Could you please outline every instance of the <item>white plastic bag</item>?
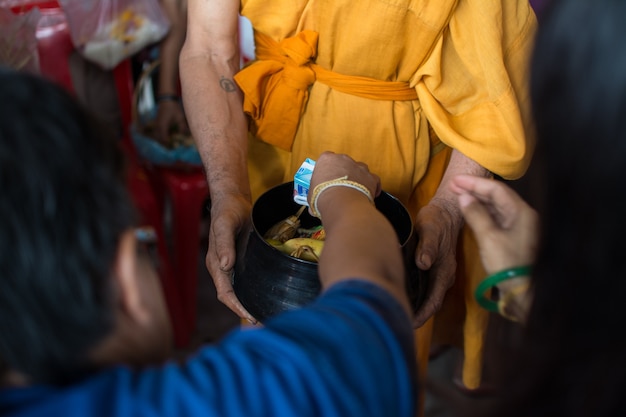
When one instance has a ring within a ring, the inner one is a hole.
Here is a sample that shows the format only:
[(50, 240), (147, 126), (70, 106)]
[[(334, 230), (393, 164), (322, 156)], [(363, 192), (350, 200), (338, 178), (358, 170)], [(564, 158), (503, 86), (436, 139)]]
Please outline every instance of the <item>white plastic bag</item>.
[(60, 0), (61, 5), (67, 17), (73, 42), (78, 51), (87, 59), (98, 64), (105, 69), (112, 69), (124, 59), (133, 55), (145, 47), (161, 40), (169, 30), (170, 24), (158, 0)]

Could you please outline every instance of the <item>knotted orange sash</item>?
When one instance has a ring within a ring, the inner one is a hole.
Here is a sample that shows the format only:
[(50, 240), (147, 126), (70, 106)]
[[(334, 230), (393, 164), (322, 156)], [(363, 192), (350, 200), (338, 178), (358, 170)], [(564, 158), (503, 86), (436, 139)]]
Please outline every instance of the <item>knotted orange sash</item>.
[(244, 68), (234, 78), (244, 93), (243, 109), (245, 113), (251, 116), (253, 123), (253, 133), (262, 140), (287, 151), (291, 150), (299, 121), (308, 99), (309, 87), (316, 81), (322, 82), (335, 90), (365, 98), (380, 100), (417, 100), (416, 91), (405, 82), (390, 82), (364, 77), (342, 75), (325, 69), (313, 63), (316, 56), (318, 35), (315, 31), (305, 30), (296, 35), (278, 42), (259, 32), (255, 32), (256, 54), (256, 61)]

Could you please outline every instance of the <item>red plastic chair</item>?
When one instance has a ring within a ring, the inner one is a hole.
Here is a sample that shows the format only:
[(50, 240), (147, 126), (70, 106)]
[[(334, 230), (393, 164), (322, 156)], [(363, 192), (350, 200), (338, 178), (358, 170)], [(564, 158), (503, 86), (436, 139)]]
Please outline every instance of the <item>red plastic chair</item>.
[[(176, 281), (172, 273), (170, 258), (167, 248), (163, 224), (163, 212), (162, 199), (155, 193), (148, 174), (139, 161), (130, 139), (128, 130), (123, 130), (122, 144), (128, 155), (129, 164), (128, 171), (128, 187), (144, 224), (152, 227), (157, 234), (157, 252), (159, 256), (158, 270), (161, 277), (166, 301), (174, 329), (176, 346), (183, 347), (188, 344), (193, 327), (188, 322), (181, 306), (181, 298)], [(12, 11), (17, 14), (27, 12), (35, 7), (39, 8), (46, 25), (37, 29), (38, 51), (41, 75), (61, 85), (74, 94), (74, 87), (70, 70), (69, 59), (75, 49), (72, 42), (65, 14), (57, 1), (32, 1), (13, 8)], [(130, 126), (133, 85), (130, 61), (126, 59), (113, 70), (117, 89), (123, 123), (125, 127)]]
[(67, 22), (64, 15), (57, 1), (31, 1), (11, 8), (12, 12), (18, 14), (29, 12), (35, 7), (39, 9), (46, 23), (46, 27), (38, 27), (36, 35), (38, 44), (39, 65), (43, 76), (61, 85), (73, 94), (74, 90), (68, 60), (74, 49), (71, 39)]
[(198, 258), (199, 244), (200, 240), (199, 235), (203, 210), (209, 196), (209, 189), (203, 169), (197, 169), (185, 171), (169, 168), (160, 167), (156, 168), (157, 176), (160, 181), (171, 204), (171, 226), (173, 254), (172, 258), (175, 269), (178, 288), (181, 297), (183, 310), (188, 324), (194, 329), (197, 319)]

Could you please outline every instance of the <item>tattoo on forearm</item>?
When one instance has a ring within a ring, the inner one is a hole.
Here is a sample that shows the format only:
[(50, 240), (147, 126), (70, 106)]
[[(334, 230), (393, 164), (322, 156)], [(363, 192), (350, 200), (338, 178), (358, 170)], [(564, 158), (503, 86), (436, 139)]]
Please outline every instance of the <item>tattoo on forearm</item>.
[(236, 87), (234, 81), (230, 79), (228, 79), (222, 76), (220, 80), (220, 85), (223, 90), (227, 92), (234, 92), (236, 91)]

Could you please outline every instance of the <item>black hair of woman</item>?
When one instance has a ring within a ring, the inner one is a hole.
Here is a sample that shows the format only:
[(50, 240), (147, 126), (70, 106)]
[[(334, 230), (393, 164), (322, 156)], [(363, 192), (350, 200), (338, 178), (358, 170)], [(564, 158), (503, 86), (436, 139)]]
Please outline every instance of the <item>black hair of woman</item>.
[(531, 96), (538, 140), (534, 163), (536, 179), (532, 186), (540, 217), (540, 239), (533, 275), (534, 303), (515, 353), (498, 359), (503, 370), (496, 399), (473, 409), (471, 415), (484, 416), (613, 416), (626, 414), (626, 399), (623, 394), (626, 380), (626, 336), (622, 330), (626, 317), (623, 295), (626, 291), (626, 180), (626, 45), (626, 0), (564, 0), (551, 2), (543, 12), (531, 68)]
[[(4, 237), (0, 240), (0, 263), (3, 286), (0, 297), (0, 334), (12, 336), (0, 338), (0, 368), (8, 367), (30, 376), (33, 381), (59, 383), (85, 371), (87, 358), (77, 353), (86, 352), (106, 335), (112, 326), (110, 284), (108, 280), (110, 266), (117, 252), (118, 240), (123, 231), (133, 226), (136, 216), (125, 187), (124, 159), (113, 131), (103, 126), (67, 92), (40, 77), (0, 69), (0, 182), (2, 190), (0, 201), (0, 228)], [(16, 204), (20, 204), (23, 210), (15, 211)]]

